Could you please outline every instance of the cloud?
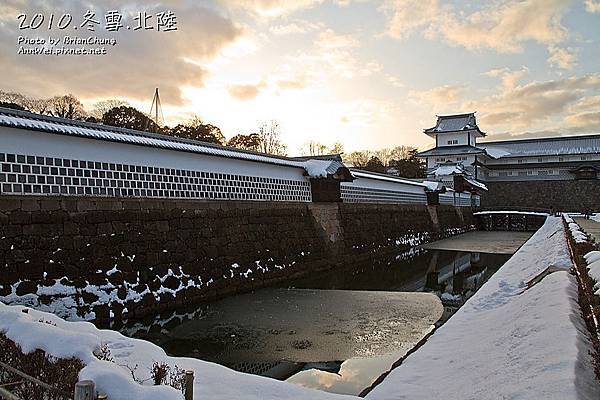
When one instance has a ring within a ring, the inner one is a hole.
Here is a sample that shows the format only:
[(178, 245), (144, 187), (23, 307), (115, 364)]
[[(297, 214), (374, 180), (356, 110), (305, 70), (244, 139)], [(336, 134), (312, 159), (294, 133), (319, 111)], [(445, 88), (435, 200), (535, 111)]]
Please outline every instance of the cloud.
[(308, 80), (305, 74), (300, 74), (295, 77), (287, 79), (280, 79), (276, 81), (276, 85), (281, 89), (302, 89), (306, 87), (308, 83)]
[[(123, 28), (118, 32), (108, 32), (101, 26), (93, 33), (83, 29), (69, 31), (67, 35), (85, 38), (92, 35), (117, 39), (117, 46), (107, 48), (108, 54), (97, 56), (26, 56), (17, 54), (17, 37), (25, 33), (18, 29), (16, 15), (4, 15), (0, 25), (0, 67), (3, 77), (3, 89), (16, 91), (38, 97), (72, 93), (83, 99), (109, 97), (149, 100), (155, 87), (159, 87), (164, 103), (178, 104), (182, 101), (180, 97), (180, 88), (184, 86), (201, 87), (207, 74), (201, 63), (212, 58), (225, 46), (237, 40), (242, 32), (230, 19), (217, 12), (207, 1), (201, 6), (196, 3), (178, 2), (168, 6), (177, 16), (177, 30), (169, 32), (127, 30)], [(37, 13), (61, 15), (66, 12), (72, 13), (74, 22), (81, 19), (89, 6), (96, 14), (96, 19), (103, 21), (106, 10), (119, 10), (123, 15), (123, 24), (137, 24), (131, 19), (141, 10), (155, 17), (158, 12), (165, 11), (165, 7), (156, 4), (143, 7), (131, 2), (125, 3), (114, 0), (98, 0), (93, 4), (65, 1), (55, 2), (22, 1), (14, 4), (13, 9), (28, 15)], [(38, 29), (37, 33), (27, 32), (29, 36), (45, 36), (49, 33), (59, 37), (65, 36), (65, 32), (55, 33)]]
[(270, 32), (276, 35), (284, 35), (301, 34), (321, 30), (325, 27), (322, 23), (309, 21), (305, 20), (298, 20), (286, 24), (274, 25), (268, 28)]
[(260, 90), (266, 87), (266, 82), (262, 81), (257, 84), (239, 84), (229, 85), (227, 88), (229, 95), (234, 98), (244, 101), (253, 99), (258, 96)]
[(564, 120), (568, 125), (570, 131), (575, 132), (588, 132), (593, 131), (598, 132), (600, 129), (600, 111), (590, 111), (581, 113), (573, 114), (566, 116)]
[(354, 35), (338, 33), (329, 28), (320, 32), (314, 46), (310, 49), (301, 51), (286, 57), (287, 63), (282, 65), (282, 69), (286, 67), (288, 75), (292, 70), (304, 76), (304, 82), (309, 82), (313, 85), (325, 84), (332, 79), (350, 79), (358, 77), (367, 77), (382, 71), (383, 67), (379, 62), (359, 60), (357, 50), (360, 46), (360, 42)]
[(483, 75), (491, 77), (501, 77), (502, 87), (505, 89), (510, 89), (516, 86), (517, 82), (523, 77), (528, 74), (529, 71), (527, 67), (524, 66), (517, 70), (512, 70), (508, 68), (501, 68), (493, 69), (483, 73)]
[[(595, 94), (600, 88), (600, 73), (596, 73), (553, 80), (543, 81), (537, 81), (521, 84), (513, 77), (524, 70), (513, 71), (506, 69), (489, 71), (487, 75), (499, 77), (502, 81), (496, 94), (476, 100), (466, 102), (463, 107), (470, 109), (478, 109), (481, 113), (482, 126), (505, 127), (515, 130), (531, 127), (534, 123), (558, 120), (566, 115), (584, 111), (595, 106), (600, 99)], [(556, 129), (567, 128), (573, 125), (573, 118), (564, 118), (563, 124)]]
[(600, 95), (596, 95), (594, 96), (588, 96), (583, 98), (570, 106), (569, 111), (574, 113), (586, 111), (591, 110), (596, 110), (600, 109)]
[(445, 85), (422, 91), (410, 91), (408, 95), (410, 99), (411, 99), (418, 103), (431, 106), (436, 109), (440, 107), (452, 104), (457, 102), (464, 92), (464, 86), (460, 85)]
[(515, 53), (523, 51), (523, 44), (530, 40), (547, 45), (555, 45), (566, 39), (568, 31), (561, 23), (561, 19), (566, 10), (569, 0), (542, 0), (520, 1), (513, 0), (500, 3), (494, 3), (480, 10), (465, 16), (448, 12), (441, 16), (438, 28), (439, 34), (452, 44), (459, 45), (471, 50), (482, 49), (491, 49), (504, 53)]
[(575, 51), (571, 48), (565, 48), (553, 46), (549, 46), (550, 57), (548, 60), (549, 64), (556, 67), (567, 70), (572, 69), (577, 63), (577, 55)]
[(396, 38), (403, 38), (407, 37), (419, 28), (429, 25), (438, 20), (441, 10), (437, 0), (388, 0), (382, 5), (381, 10), (389, 16), (388, 29), (389, 35)]
[(234, 8), (242, 9), (246, 11), (262, 17), (275, 17), (287, 15), (299, 10), (313, 7), (323, 2), (323, 0), (243, 0), (225, 0), (224, 3)]
[(600, 13), (600, 1), (596, 0), (585, 0), (585, 8), (587, 12), (594, 13)]
[(561, 69), (570, 69), (576, 64), (576, 52), (572, 49), (557, 46), (568, 38), (568, 30), (562, 25), (561, 20), (571, 0), (507, 0), (491, 2), (479, 9), (470, 13), (458, 11), (450, 5), (440, 6), (439, 0), (387, 0), (381, 8), (388, 17), (387, 32), (390, 36), (401, 39), (419, 31), (427, 38), (432, 39), (440, 38), (453, 46), (460, 46), (472, 51), (489, 49), (502, 53), (523, 53), (525, 43), (533, 41), (546, 46), (550, 53), (549, 63)]
[(347, 34), (346, 35), (337, 33), (331, 29), (326, 29), (319, 34), (319, 39), (318, 44), (321, 48), (326, 49), (347, 49), (359, 46), (359, 42), (356, 38), (351, 35)]

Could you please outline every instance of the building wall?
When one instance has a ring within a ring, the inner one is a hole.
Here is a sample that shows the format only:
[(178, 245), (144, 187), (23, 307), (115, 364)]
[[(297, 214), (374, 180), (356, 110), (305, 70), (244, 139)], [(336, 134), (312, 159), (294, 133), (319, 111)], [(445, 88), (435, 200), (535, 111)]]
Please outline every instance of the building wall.
[(311, 201), (310, 184), (303, 168), (177, 151), (55, 134), (11, 128), (1, 128), (2, 144), (0, 151), (0, 194), (26, 194), (118, 196), (174, 198), (189, 198), (278, 201)]
[(521, 181), (544, 180), (574, 180), (575, 176), (570, 171), (573, 167), (567, 167), (537, 168), (533, 165), (520, 167), (520, 168), (500, 170), (496, 169), (492, 170), (484, 170), (480, 177), (483, 182), (499, 181)]
[(342, 201), (346, 203), (370, 203), (427, 204), (427, 200), (425, 192), (425, 186), (417, 183), (403, 183), (399, 180), (392, 177), (383, 177), (371, 178), (358, 175), (353, 182), (342, 182), (340, 188)]
[[(469, 145), (468, 138), (468, 132), (458, 132), (456, 133), (442, 133), (438, 135), (438, 146), (441, 147), (455, 146), (464, 145)], [(457, 140), (459, 143), (450, 144), (447, 142), (452, 140)]]
[(516, 208), (544, 208), (565, 211), (581, 211), (588, 208), (596, 211), (600, 210), (600, 180), (539, 181), (515, 182), (486, 182), (489, 191), (482, 196), (481, 201), (482, 207), (499, 208), (507, 207)]
[(369, 266), (386, 257), (395, 257), (417, 244), (473, 228), (471, 209), (460, 209), (450, 206), (333, 203), (317, 204), (282, 202), (211, 202), (192, 200), (21, 197), (5, 196), (0, 198), (0, 301), (31, 305), (66, 317), (103, 320), (125, 316), (137, 316), (191, 302), (208, 300), (283, 282), (321, 269)]

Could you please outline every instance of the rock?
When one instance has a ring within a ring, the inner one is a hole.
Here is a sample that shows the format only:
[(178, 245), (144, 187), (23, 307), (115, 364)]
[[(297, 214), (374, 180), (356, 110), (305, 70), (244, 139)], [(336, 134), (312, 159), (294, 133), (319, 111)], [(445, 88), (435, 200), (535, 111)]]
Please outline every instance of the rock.
[(17, 286), (16, 291), (17, 296), (23, 296), (27, 294), (36, 294), (37, 292), (38, 287), (36, 283), (31, 281), (23, 281)]

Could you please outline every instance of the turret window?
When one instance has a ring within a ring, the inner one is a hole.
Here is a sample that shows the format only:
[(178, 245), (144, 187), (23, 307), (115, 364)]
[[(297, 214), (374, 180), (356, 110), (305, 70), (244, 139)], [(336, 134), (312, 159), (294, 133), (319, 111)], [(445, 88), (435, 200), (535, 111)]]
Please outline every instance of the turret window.
[(448, 139), (447, 144), (451, 145), (458, 144), (458, 139), (452, 139), (454, 140), (449, 140)]

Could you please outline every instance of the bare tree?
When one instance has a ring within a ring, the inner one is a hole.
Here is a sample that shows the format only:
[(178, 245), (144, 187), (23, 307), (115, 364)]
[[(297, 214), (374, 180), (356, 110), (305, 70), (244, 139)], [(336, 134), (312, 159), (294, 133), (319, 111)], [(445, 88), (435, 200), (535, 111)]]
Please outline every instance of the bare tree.
[(327, 146), (319, 142), (311, 140), (303, 144), (300, 149), (301, 155), (311, 156), (315, 156), (327, 154)]
[(28, 97), (23, 95), (19, 93), (12, 92), (0, 91), (0, 102), (16, 104), (20, 106), (24, 109), (35, 113), (44, 114), (50, 114), (51, 104), (51, 99), (37, 99)]
[(384, 148), (374, 151), (374, 155), (386, 168), (388, 165), (392, 158), (392, 150), (389, 148)]
[(344, 147), (342, 143), (338, 141), (337, 141), (335, 142), (334, 142), (329, 151), (332, 154), (343, 154), (344, 152)]
[(0, 101), (7, 103), (12, 103), (17, 104), (23, 107), (27, 109), (26, 104), (30, 100), (21, 94), (13, 92), (0, 91)]
[(90, 115), (98, 120), (102, 120), (105, 113), (114, 108), (122, 106), (129, 106), (129, 103), (125, 101), (116, 99), (109, 99), (107, 100), (99, 101), (94, 104)]
[(49, 112), (52, 116), (70, 119), (79, 119), (84, 118), (86, 114), (82, 104), (73, 94), (67, 94), (69, 95), (57, 96), (49, 99), (50, 103)]
[(344, 161), (350, 164), (355, 167), (360, 168), (365, 167), (371, 158), (373, 154), (367, 150), (363, 151), (355, 151), (349, 154), (344, 156)]
[(411, 151), (415, 149), (413, 148), (408, 146), (400, 145), (402, 146), (397, 146), (392, 149), (391, 152), (391, 159), (394, 160), (400, 160), (410, 158), (411, 154)]
[(280, 136), (280, 127), (278, 121), (273, 120), (268, 123), (263, 123), (259, 126), (259, 130), (258, 134), (260, 139), (259, 151), (265, 153), (276, 155), (286, 155), (287, 150), (287, 146), (281, 141)]

